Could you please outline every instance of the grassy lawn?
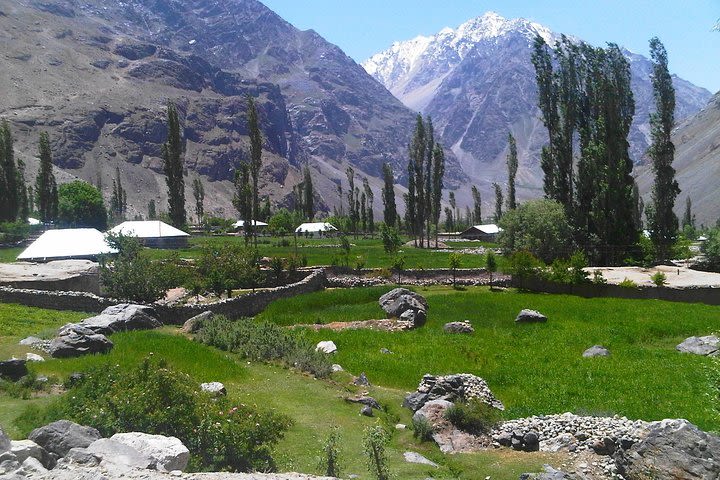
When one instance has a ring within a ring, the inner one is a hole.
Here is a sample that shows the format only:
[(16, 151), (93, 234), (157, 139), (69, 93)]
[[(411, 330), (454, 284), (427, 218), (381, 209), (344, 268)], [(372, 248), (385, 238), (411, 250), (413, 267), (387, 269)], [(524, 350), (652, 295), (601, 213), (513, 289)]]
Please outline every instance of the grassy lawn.
[[(268, 257), (276, 256), (285, 257), (296, 252), (306, 257), (309, 266), (330, 265), (342, 254), (338, 238), (312, 239), (298, 238), (296, 250), (293, 237), (276, 238), (272, 237), (262, 237), (258, 246), (259, 254)], [(350, 253), (350, 266), (354, 266), (355, 260), (358, 256), (363, 257), (366, 268), (390, 268), (393, 255), (385, 253), (381, 239), (356, 239), (348, 237), (352, 245)], [(437, 252), (411, 247), (402, 247), (401, 253), (405, 258), (405, 268), (449, 268), (449, 252)], [(210, 244), (244, 244), (243, 237), (193, 237), (188, 248), (175, 251), (183, 258), (195, 258), (199, 256), (203, 246)], [(462, 268), (485, 267), (485, 255), (465, 254), (462, 259)], [(450, 242), (449, 246), (454, 249), (477, 248), (484, 244), (477, 242)], [(150, 250), (154, 258), (165, 258), (173, 254), (173, 250)]]
[[(648, 420), (685, 417), (705, 429), (720, 429), (720, 422), (708, 395), (707, 358), (677, 353), (674, 347), (687, 337), (715, 332), (720, 326), (719, 307), (649, 300), (587, 299), (570, 296), (491, 291), (478, 287), (459, 292), (444, 286), (418, 290), (428, 298), (430, 309), (428, 322), (424, 328), (402, 334), (364, 331), (306, 332), (313, 341), (332, 340), (338, 345), (336, 362), (355, 374), (365, 370), (371, 382), (398, 389), (414, 390), (423, 374), (473, 373), (486, 379), (494, 393), (506, 404), (508, 417), (555, 413), (616, 414)], [(330, 290), (275, 303), (259, 317), (284, 325), (325, 321), (360, 320), (382, 318), (376, 299), (391, 287), (370, 289)], [(538, 309), (549, 317), (548, 324), (514, 325), (514, 318), (521, 308)], [(444, 335), (442, 327), (446, 321), (470, 320), (477, 332), (471, 336)], [(595, 344), (602, 344), (611, 350), (612, 357), (587, 359), (581, 357), (582, 351)], [(381, 348), (390, 349), (394, 355), (379, 354)]]
[(0, 263), (10, 263), (15, 261), (17, 256), (24, 250), (24, 248), (18, 247), (13, 247), (11, 248), (0, 248)]

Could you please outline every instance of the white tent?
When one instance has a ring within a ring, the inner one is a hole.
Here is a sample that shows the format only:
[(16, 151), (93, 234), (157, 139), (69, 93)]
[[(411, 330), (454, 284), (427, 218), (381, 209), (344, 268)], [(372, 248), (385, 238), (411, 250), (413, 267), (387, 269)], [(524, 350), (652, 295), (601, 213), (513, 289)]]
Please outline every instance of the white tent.
[[(264, 227), (268, 226), (268, 224), (264, 222), (255, 220), (254, 220), (250, 222), (247, 222), (256, 227)], [(232, 226), (237, 229), (240, 228), (244, 228), (245, 224), (245, 220), (240, 220), (235, 223)]]
[(313, 223), (304, 223), (299, 226), (295, 229), (295, 234), (303, 234), (307, 236), (320, 236), (324, 235), (331, 234), (338, 231), (336, 227), (329, 223), (325, 222), (317, 222)]
[(495, 241), (498, 235), (502, 230), (497, 224), (484, 224), (482, 225), (475, 225), (460, 233), (460, 237), (466, 239), (470, 239), (488, 241)]
[(17, 257), (18, 260), (41, 261), (68, 259), (91, 259), (103, 254), (117, 253), (117, 251), (110, 247), (106, 241), (102, 232), (92, 228), (85, 228), (81, 229), (67, 229), (49, 230), (45, 232)]
[(170, 248), (177, 248), (186, 246), (189, 234), (163, 222), (155, 220), (156, 221), (126, 221), (109, 230), (109, 233), (120, 234), (137, 237), (141, 243), (149, 247)]

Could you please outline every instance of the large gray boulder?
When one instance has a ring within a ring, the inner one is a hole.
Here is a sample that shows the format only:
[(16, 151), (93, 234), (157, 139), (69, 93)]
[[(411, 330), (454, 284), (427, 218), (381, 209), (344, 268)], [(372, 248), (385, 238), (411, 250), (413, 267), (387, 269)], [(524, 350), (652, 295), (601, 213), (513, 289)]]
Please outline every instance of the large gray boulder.
[(70, 324), (61, 329), (57, 337), (52, 340), (48, 349), (48, 353), (55, 358), (67, 358), (80, 356), (88, 354), (105, 353), (109, 352), (113, 348), (113, 344), (105, 335), (95, 333), (91, 330), (83, 326)]
[(516, 316), (515, 323), (543, 323), (547, 322), (547, 317), (536, 310), (524, 309)]
[(28, 374), (28, 370), (26, 364), (26, 360), (18, 359), (14, 359), (4, 361), (0, 361), (0, 377), (16, 381)]
[(156, 461), (148, 455), (141, 452), (135, 448), (120, 442), (121, 441), (106, 438), (102, 438), (97, 440), (88, 446), (85, 451), (102, 459), (101, 464), (110, 470), (135, 469), (147, 469), (155, 467)]
[(442, 376), (436, 376), (425, 374), (421, 380), (416, 392), (410, 394), (405, 398), (404, 405), (416, 411), (427, 402), (439, 399), (450, 401), (467, 401), (473, 399), (477, 399), (500, 410), (504, 410), (504, 406), (494, 395), (484, 379), (471, 374), (457, 374)]
[(716, 356), (720, 347), (720, 339), (714, 335), (707, 335), (709, 336), (697, 337), (693, 336), (688, 338), (677, 346), (676, 350), (685, 353), (708, 356)]
[(541, 473), (525, 473), (520, 476), (520, 480), (574, 480), (580, 478), (575, 475), (568, 474), (568, 473), (557, 470), (548, 465), (545, 465), (544, 468), (545, 471)]
[(11, 441), (9, 437), (7, 435), (2, 428), (2, 426), (0, 426), (0, 453), (3, 453), (10, 450), (11, 448)]
[(87, 328), (98, 334), (109, 335), (116, 332), (132, 330), (144, 330), (158, 328), (162, 326), (153, 307), (134, 304), (119, 304), (105, 309), (99, 315), (85, 319), (79, 325)]
[(202, 328), (204, 323), (212, 318), (215, 314), (211, 311), (205, 311), (188, 319), (183, 325), (182, 332), (187, 333), (195, 333)]
[(50, 469), (55, 466), (55, 460), (47, 451), (32, 440), (21, 440), (19, 441), (12, 441), (10, 451), (16, 456), (18, 463), (23, 463), (26, 459), (31, 458), (38, 460), (44, 468)]
[(657, 480), (715, 480), (720, 478), (720, 438), (702, 431), (686, 420), (666, 420), (651, 423), (646, 437), (626, 450), (618, 449), (615, 454), (615, 460), (619, 473), (629, 480), (651, 478)]
[(190, 454), (188, 449), (177, 437), (168, 437), (160, 435), (154, 435), (137, 432), (131, 432), (129, 433), (119, 433), (112, 436), (110, 440), (116, 441), (133, 448), (142, 454), (151, 458), (154, 462), (157, 470), (170, 472), (176, 470), (184, 471), (187, 466)]
[(379, 297), (379, 305), (390, 318), (399, 318), (403, 320), (413, 321), (415, 326), (421, 326), (425, 322), (427, 314), (428, 306), (426, 299), (420, 295), (405, 288), (397, 288)]
[(60, 420), (44, 426), (37, 428), (30, 433), (29, 438), (44, 449), (61, 457), (65, 456), (69, 450), (76, 447), (83, 448), (87, 447), (92, 443), (101, 438), (99, 431), (91, 427), (82, 426), (67, 420)]

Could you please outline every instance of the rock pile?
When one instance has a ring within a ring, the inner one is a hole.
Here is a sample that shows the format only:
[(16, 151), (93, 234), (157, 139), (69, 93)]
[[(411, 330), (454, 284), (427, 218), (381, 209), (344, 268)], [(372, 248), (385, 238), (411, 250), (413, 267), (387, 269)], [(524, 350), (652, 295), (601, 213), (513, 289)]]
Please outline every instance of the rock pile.
[(424, 404), (432, 400), (465, 401), (472, 399), (478, 399), (500, 410), (504, 410), (504, 406), (493, 394), (484, 379), (471, 374), (456, 374), (444, 376), (436, 376), (425, 374), (422, 379), (416, 391), (406, 396), (402, 405), (415, 411), (419, 410)]
[(412, 322), (416, 328), (421, 326), (425, 323), (427, 316), (428, 304), (424, 297), (407, 289), (401, 288), (397, 288), (379, 297), (379, 306), (386, 312), (390, 318), (398, 318), (403, 321)]

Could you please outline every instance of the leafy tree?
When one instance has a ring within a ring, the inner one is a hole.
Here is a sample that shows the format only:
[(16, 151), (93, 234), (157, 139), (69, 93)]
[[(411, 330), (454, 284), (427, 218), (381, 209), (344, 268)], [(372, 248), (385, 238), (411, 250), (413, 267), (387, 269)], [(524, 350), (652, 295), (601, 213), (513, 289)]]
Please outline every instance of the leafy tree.
[(363, 448), (367, 456), (367, 461), (368, 469), (372, 477), (378, 480), (389, 480), (390, 478), (387, 455), (385, 449), (390, 440), (390, 435), (379, 425), (366, 427), (363, 438)]
[(294, 228), (303, 220), (299, 213), (295, 212), (291, 212), (288, 210), (283, 208), (278, 210), (275, 214), (271, 216), (268, 222), (268, 227), (269, 231), (276, 235), (284, 236), (285, 235), (294, 232)]
[(243, 230), (245, 235), (245, 244), (249, 242), (251, 233), (252, 209), (252, 190), (250, 168), (246, 162), (242, 162), (239, 167), (235, 172), (235, 191), (233, 199), (233, 203), (241, 218), (245, 222)]
[(495, 193), (495, 222), (498, 223), (502, 216), (503, 195), (502, 190), (499, 184), (493, 182), (493, 186)]
[(100, 277), (103, 287), (112, 298), (137, 302), (152, 302), (162, 297), (165, 290), (158, 276), (153, 274), (156, 270), (152, 261), (136, 237), (108, 234), (107, 241), (112, 247), (118, 250), (118, 254), (114, 258), (106, 257), (100, 263)]
[(105, 230), (107, 226), (107, 215), (103, 198), (100, 192), (92, 185), (84, 181), (77, 180), (75, 181), (61, 185), (58, 190), (58, 199), (59, 203), (58, 214), (58, 219), (61, 224), (73, 227), (87, 227), (96, 228), (100, 230)]
[(195, 202), (195, 211), (197, 219), (197, 222), (199, 225), (204, 217), (204, 199), (205, 195), (204, 188), (202, 180), (198, 176), (193, 181), (192, 187), (193, 195)]
[(366, 218), (367, 232), (373, 234), (375, 229), (374, 222), (374, 194), (370, 186), (367, 178), (365, 177), (363, 180), (363, 194), (365, 198), (366, 206)]
[(113, 178), (113, 184), (110, 203), (110, 213), (114, 222), (119, 222), (124, 219), (127, 206), (127, 194), (121, 183), (120, 172), (119, 166), (116, 166), (116, 175), (114, 180)]
[(477, 186), (473, 185), (471, 190), (472, 194), (474, 207), (473, 208), (473, 222), (476, 224), (482, 224), (482, 205), (481, 194)]
[(39, 150), (40, 166), (37, 174), (35, 186), (36, 201), (40, 218), (44, 222), (51, 222), (56, 220), (58, 212), (58, 197), (57, 186), (53, 170), (51, 149), (48, 134), (42, 131), (40, 135)]
[(402, 245), (402, 240), (396, 228), (394, 227), (383, 224), (381, 228), (381, 235), (383, 243), (384, 251), (387, 253), (395, 253), (399, 250)]
[(322, 453), (319, 468), (320, 466), (321, 473), (329, 477), (340, 477), (340, 466), (339, 459), (340, 453), (339, 444), (341, 439), (339, 427), (335, 426), (331, 430), (325, 443), (322, 450)]
[(518, 167), (517, 147), (515, 139), (511, 132), (508, 135), (508, 146), (509, 152), (507, 157), (508, 177), (507, 208), (508, 210), (512, 210), (516, 208), (516, 192), (515, 183)]
[(515, 252), (526, 251), (539, 258), (546, 263), (550, 263), (557, 258), (566, 258), (572, 250), (572, 230), (562, 205), (555, 201), (546, 199), (530, 201), (519, 206), (514, 210), (506, 212), (498, 223), (503, 230), (500, 234), (499, 241), (504, 251), (509, 254)]
[(442, 198), (442, 191), (444, 187), (443, 179), (445, 170), (445, 156), (443, 148), (440, 144), (435, 144), (433, 152), (432, 186), (432, 201), (431, 205), (432, 215), (432, 220), (435, 230), (435, 239), (437, 244), (439, 228), (438, 227), (442, 208), (441, 204)]
[(650, 117), (652, 144), (647, 152), (652, 160), (652, 167), (655, 177), (652, 193), (652, 206), (648, 215), (650, 236), (655, 246), (659, 261), (668, 258), (672, 246), (678, 238), (678, 220), (673, 210), (676, 198), (680, 191), (672, 165), (675, 149), (671, 136), (674, 124), (675, 92), (668, 66), (667, 53), (664, 46), (656, 36), (650, 42), (651, 55), (653, 62), (653, 72), (652, 79), (656, 110)]
[[(259, 124), (258, 112), (255, 101), (252, 97), (248, 96), (248, 124), (250, 140), (250, 156), (249, 171), (252, 184), (251, 193), (251, 220), (256, 220), (258, 217), (259, 177), (262, 164), (262, 147), (263, 139)], [(252, 223), (248, 226), (252, 232), (255, 245), (257, 249), (257, 233)]]
[(13, 141), (8, 122), (5, 119), (0, 126), (0, 221), (11, 222), (17, 220), (21, 212), (22, 200), (22, 189), (24, 186), (24, 180), (21, 176), (15, 161), (14, 154)]
[(382, 199), (384, 207), (384, 220), (385, 224), (392, 227), (396, 225), (397, 221), (397, 214), (394, 189), (394, 176), (392, 168), (389, 163), (383, 163), (383, 179), (384, 181), (382, 193)]
[(355, 187), (355, 173), (353, 168), (349, 166), (346, 171), (347, 180), (349, 185), (348, 190), (348, 197), (349, 213), (351, 228), (355, 234), (357, 231), (359, 218), (360, 214), (359, 209), (359, 198), (357, 198), (357, 190)]
[(688, 196), (686, 199), (686, 206), (683, 217), (682, 224), (683, 230), (687, 227), (695, 228), (695, 216), (692, 212), (692, 205), (691, 198)]
[(148, 209), (148, 219), (151, 220), (155, 220), (157, 217), (156, 208), (156, 204), (154, 199), (149, 200)]
[(457, 252), (451, 252), (449, 255), (449, 266), (452, 272), (452, 284), (454, 288), (456, 285), (456, 273), (457, 269), (461, 266), (462, 255)]
[(180, 129), (180, 123), (176, 107), (173, 103), (169, 103), (167, 109), (167, 116), (168, 130), (167, 139), (162, 149), (163, 164), (168, 192), (168, 212), (172, 225), (178, 228), (183, 228), (186, 223), (185, 196), (185, 187), (183, 174), (184, 166), (184, 147)]
[(498, 267), (496, 258), (493, 250), (488, 250), (486, 257), (486, 269), (490, 275), (489, 283), (491, 290), (493, 286), (493, 275), (497, 270)]

